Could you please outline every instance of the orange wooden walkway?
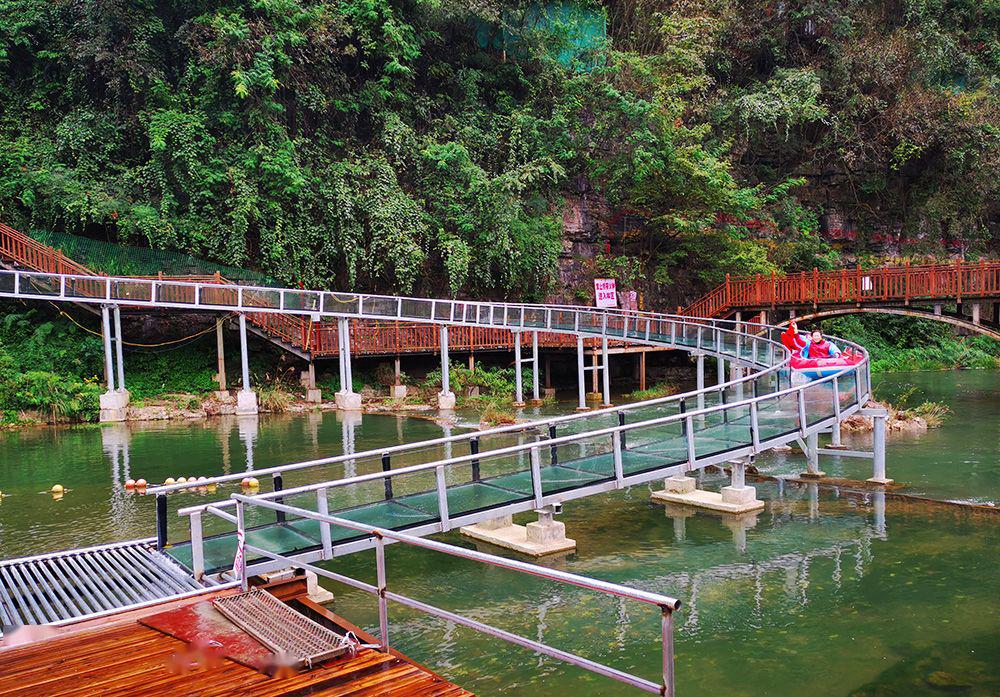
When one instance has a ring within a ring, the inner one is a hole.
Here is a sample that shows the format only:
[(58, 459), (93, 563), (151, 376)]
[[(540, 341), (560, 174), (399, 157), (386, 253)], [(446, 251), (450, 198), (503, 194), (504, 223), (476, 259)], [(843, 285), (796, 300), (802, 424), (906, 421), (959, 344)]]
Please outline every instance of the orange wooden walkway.
[(812, 308), (851, 305), (863, 306), (902, 305), (923, 301), (938, 301), (962, 303), (966, 299), (1000, 300), (1000, 260), (978, 262), (957, 262), (953, 264), (911, 265), (864, 270), (860, 268), (821, 272), (817, 270), (789, 275), (752, 276), (731, 278), (685, 308), (678, 308), (679, 313), (691, 316), (724, 318), (738, 311), (753, 310)]

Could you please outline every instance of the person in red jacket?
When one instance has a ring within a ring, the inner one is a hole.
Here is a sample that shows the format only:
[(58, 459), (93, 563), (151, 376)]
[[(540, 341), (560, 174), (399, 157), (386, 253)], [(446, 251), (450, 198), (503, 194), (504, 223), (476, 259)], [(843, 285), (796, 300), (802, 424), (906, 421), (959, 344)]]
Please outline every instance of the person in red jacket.
[(832, 358), (840, 355), (842, 350), (823, 336), (822, 331), (817, 328), (812, 330), (809, 337), (801, 351), (800, 355), (804, 358), (812, 358), (816, 359), (825, 358)]
[(785, 346), (794, 353), (798, 353), (803, 358), (829, 358), (839, 356), (841, 352), (840, 348), (826, 339), (818, 328), (811, 331), (808, 336), (799, 334), (796, 323), (792, 322), (782, 336), (782, 340)]

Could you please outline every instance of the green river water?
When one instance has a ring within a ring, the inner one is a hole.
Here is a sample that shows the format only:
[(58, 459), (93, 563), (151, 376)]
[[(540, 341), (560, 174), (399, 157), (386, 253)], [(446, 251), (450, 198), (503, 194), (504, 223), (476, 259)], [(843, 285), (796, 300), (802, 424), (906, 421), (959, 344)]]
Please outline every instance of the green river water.
[[(676, 616), (677, 683), (679, 695), (1000, 695), (1000, 517), (969, 508), (768, 482), (756, 485), (767, 506), (759, 515), (736, 520), (700, 513), (685, 518), (650, 502), (646, 486), (567, 503), (561, 519), (578, 545), (576, 553), (542, 562), (559, 568), (680, 597), (685, 606)], [(258, 422), (218, 419), (199, 422), (39, 429), (0, 433), (0, 559), (153, 535), (153, 500), (125, 493), (121, 485), (127, 476), (159, 481), (168, 476), (217, 474), (342, 453), (346, 437), (356, 451), (442, 436), (443, 427), (429, 420), (368, 415), (347, 421), (332, 413), (260, 418)], [(659, 657), (658, 613), (654, 609), (395, 544), (387, 549), (390, 584), (396, 591), (656, 680)], [(943, 427), (918, 435), (889, 434), (888, 473), (913, 493), (942, 500), (1000, 504), (1000, 372), (895, 374), (876, 378), (876, 393), (889, 397), (916, 387), (911, 403), (929, 399), (946, 401), (956, 413)], [(390, 606), (391, 643), (414, 658), (478, 694), (606, 696), (631, 692), (613, 682), (397, 606)], [(335, 610), (368, 628), (377, 627), (376, 608), (369, 595), (335, 586)], [(831, 476), (870, 477), (870, 461), (825, 456), (820, 467)], [(792, 474), (805, 468), (801, 454), (769, 454), (757, 463), (768, 474)], [(372, 554), (362, 553), (335, 561), (336, 570), (367, 580), (375, 578)], [(287, 477), (286, 486), (345, 475), (343, 465)], [(172, 508), (207, 499), (188, 493), (171, 499)], [(846, 436), (850, 447), (867, 448), (870, 434)], [(705, 475), (703, 485), (712, 489), (726, 484), (721, 475)], [(56, 482), (69, 489), (58, 501), (45, 492)], [(171, 537), (184, 535), (179, 520), (171, 520)], [(468, 546), (458, 533), (441, 538)]]

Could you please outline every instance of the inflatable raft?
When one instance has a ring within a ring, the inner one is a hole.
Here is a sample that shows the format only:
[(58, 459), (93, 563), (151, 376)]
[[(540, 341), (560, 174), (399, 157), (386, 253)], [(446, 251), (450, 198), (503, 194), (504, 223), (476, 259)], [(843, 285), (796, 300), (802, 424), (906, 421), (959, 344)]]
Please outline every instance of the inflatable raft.
[(811, 380), (815, 380), (832, 375), (861, 363), (865, 359), (862, 354), (853, 352), (849, 349), (837, 356), (826, 358), (803, 358), (800, 353), (803, 343), (797, 333), (789, 327), (782, 335), (782, 342), (792, 353), (790, 364), (792, 370), (800, 373)]

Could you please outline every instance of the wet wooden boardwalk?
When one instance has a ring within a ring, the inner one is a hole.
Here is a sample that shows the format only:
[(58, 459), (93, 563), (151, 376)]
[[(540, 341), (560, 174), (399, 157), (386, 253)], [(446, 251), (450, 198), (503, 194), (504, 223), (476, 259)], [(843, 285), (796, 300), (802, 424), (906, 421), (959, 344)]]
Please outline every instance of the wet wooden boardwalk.
[[(364, 697), (379, 695), (455, 697), (471, 694), (397, 653), (363, 650), (354, 657), (333, 659), (313, 669), (285, 677), (273, 677), (224, 657), (203, 660), (183, 672), (179, 666), (191, 661), (177, 659), (192, 656), (189, 644), (139, 623), (143, 616), (163, 611), (164, 605), (149, 610), (130, 613), (126, 616), (82, 623), (79, 627), (27, 645), (0, 648), (0, 695), (142, 695), (253, 696), (316, 695)], [(318, 617), (359, 633), (357, 627), (303, 598), (293, 595), (296, 603), (309, 607)], [(169, 604), (174, 608), (190, 602), (204, 602), (200, 599)], [(361, 632), (362, 641), (373, 641)]]

